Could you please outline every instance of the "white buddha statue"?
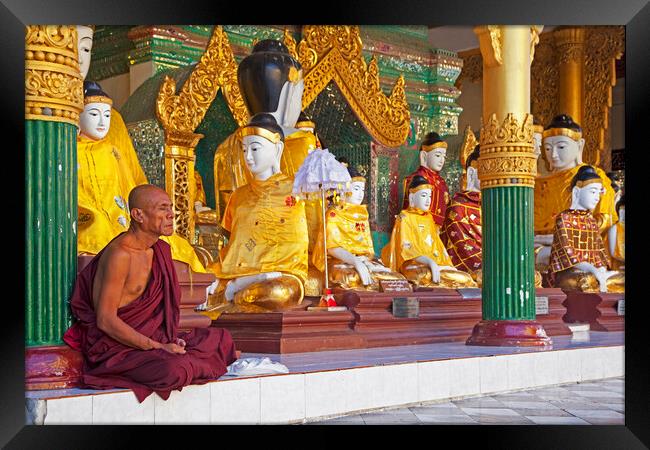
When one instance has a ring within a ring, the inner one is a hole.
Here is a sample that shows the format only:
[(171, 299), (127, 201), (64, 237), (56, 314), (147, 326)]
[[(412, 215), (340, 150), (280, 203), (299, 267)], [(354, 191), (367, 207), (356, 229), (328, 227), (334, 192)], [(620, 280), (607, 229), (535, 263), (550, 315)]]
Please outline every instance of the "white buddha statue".
[(223, 249), (221, 261), (213, 263), (209, 268), (217, 275), (217, 281), (210, 289), (211, 294), (205, 307), (205, 314), (214, 320), (223, 312), (270, 312), (293, 308), (301, 302), (305, 294), (304, 285), (307, 278), (308, 258), (308, 235), (304, 202), (292, 196), (293, 178), (281, 173), (280, 163), (284, 145), (282, 130), (271, 114), (261, 113), (255, 115), (241, 131), (245, 164), (254, 178), (251, 182), (238, 188), (230, 197), (223, 216), (222, 226), (231, 233), (228, 243)]
[(609, 262), (596, 220), (591, 213), (599, 202), (603, 191), (602, 180), (593, 167), (587, 165), (581, 167), (571, 184), (572, 203), (569, 209), (563, 211), (556, 217), (549, 268), (553, 285), (566, 290), (579, 290), (589, 292), (597, 291), (606, 292), (624, 292), (624, 273), (608, 269)]
[[(582, 128), (567, 115), (560, 115), (555, 117), (543, 132), (543, 156), (550, 169), (550, 175), (537, 177), (535, 182), (534, 217), (536, 264), (543, 266), (548, 265), (551, 245), (553, 240), (553, 230), (558, 213), (570, 208), (572, 201), (571, 183), (581, 167), (585, 166), (582, 160), (582, 155), (585, 141), (582, 137)], [(600, 168), (593, 168), (602, 180), (604, 192), (594, 210), (593, 215), (598, 224), (601, 233), (605, 233), (613, 223), (617, 222), (617, 217), (614, 207), (614, 192), (608, 177)]]
[[(327, 254), (328, 273), (330, 284), (346, 289), (380, 291), (379, 281), (405, 280), (404, 276), (387, 268), (376, 259), (371, 233), (367, 207), (363, 202), (365, 194), (366, 180), (355, 168), (347, 164), (346, 159), (340, 158), (341, 163), (346, 165), (351, 178), (350, 186), (343, 199), (329, 208), (326, 214)], [(321, 231), (312, 256), (314, 264), (320, 271), (324, 271), (323, 235)]]

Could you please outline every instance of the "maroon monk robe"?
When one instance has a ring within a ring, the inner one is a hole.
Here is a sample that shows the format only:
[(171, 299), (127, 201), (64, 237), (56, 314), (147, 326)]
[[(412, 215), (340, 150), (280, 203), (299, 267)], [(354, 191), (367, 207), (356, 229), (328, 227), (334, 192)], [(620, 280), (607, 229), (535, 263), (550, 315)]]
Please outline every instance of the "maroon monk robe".
[(141, 334), (161, 343), (175, 342), (177, 336), (186, 342), (186, 354), (172, 354), (162, 349), (142, 350), (125, 345), (111, 338), (97, 327), (92, 295), (94, 278), (103, 250), (79, 273), (70, 302), (72, 312), (78, 320), (64, 335), (64, 341), (84, 354), (84, 363), (82, 381), (87, 387), (97, 389), (124, 388), (132, 389), (140, 403), (154, 391), (166, 401), (172, 391), (191, 384), (202, 384), (218, 378), (227, 371), (227, 366), (236, 360), (234, 343), (229, 332), (223, 329), (212, 328), (196, 329), (186, 333), (178, 333), (179, 320), (180, 288), (173, 265), (169, 244), (159, 239), (152, 247), (154, 252), (150, 280), (142, 295), (117, 311), (118, 317)]
[(424, 166), (419, 166), (416, 170), (404, 179), (404, 192), (402, 209), (406, 209), (409, 207), (408, 188), (413, 178), (417, 175), (423, 176), (432, 186), (432, 195), (430, 209), (432, 215), (435, 223), (440, 227), (443, 225), (446, 213), (446, 209), (450, 200), (448, 188), (444, 179), (440, 174)]

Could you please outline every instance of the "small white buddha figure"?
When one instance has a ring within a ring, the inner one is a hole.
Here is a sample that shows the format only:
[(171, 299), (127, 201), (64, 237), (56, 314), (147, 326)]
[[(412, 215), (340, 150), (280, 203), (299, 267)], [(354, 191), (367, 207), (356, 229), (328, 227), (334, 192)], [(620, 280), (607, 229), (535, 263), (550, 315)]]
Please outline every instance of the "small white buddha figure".
[[(331, 285), (346, 289), (378, 291), (380, 287), (379, 282), (383, 280), (405, 280), (404, 276), (397, 272), (392, 271), (379, 262), (375, 255), (371, 232), (367, 207), (363, 202), (365, 194), (366, 180), (354, 167), (349, 165), (345, 159), (341, 157), (342, 164), (346, 165), (351, 178), (350, 186), (343, 199), (335, 204), (327, 210), (326, 218), (328, 274)], [(321, 231), (312, 256), (315, 268), (324, 271), (325, 260), (323, 249), (323, 236)]]
[(382, 262), (393, 271), (399, 271), (416, 287), (441, 287), (452, 288), (477, 286), (471, 275), (455, 268), (438, 233), (438, 228), (434, 222), (430, 211), (432, 188), (427, 179), (422, 176), (416, 175), (411, 179), (408, 189), (409, 207), (401, 211), (396, 219), (389, 243), (382, 249)]

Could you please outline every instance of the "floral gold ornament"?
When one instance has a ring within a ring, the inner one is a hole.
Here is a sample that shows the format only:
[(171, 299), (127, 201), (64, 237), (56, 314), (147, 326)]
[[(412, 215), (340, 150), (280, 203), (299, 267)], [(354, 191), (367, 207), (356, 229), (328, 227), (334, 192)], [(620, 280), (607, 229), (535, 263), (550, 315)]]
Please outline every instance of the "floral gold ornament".
[(518, 120), (510, 112), (500, 124), (494, 113), (487, 124), (482, 125), (480, 140), (481, 154), (478, 163), (478, 172), (482, 189), (495, 187), (516, 186), (524, 186), (533, 187), (537, 169), (537, 162), (533, 147), (533, 116), (527, 113), (523, 121)]
[(367, 64), (362, 54), (362, 44), (358, 26), (319, 26), (310, 25), (302, 27), (303, 38), (298, 46), (298, 59), (303, 68), (305, 85), (302, 105), (304, 110), (333, 79), (353, 111), (375, 140), (385, 146), (394, 147), (401, 145), (408, 136), (410, 125), (410, 114), (404, 88), (404, 77), (400, 74), (390, 95), (386, 96), (381, 89), (379, 81), (379, 72), (375, 56)]
[(83, 109), (83, 83), (78, 62), (77, 37), (76, 26), (60, 25), (35, 25), (26, 27), (25, 44), (25, 116), (26, 120), (44, 120), (62, 122), (78, 126), (79, 115)]
[(248, 116), (237, 82), (237, 66), (226, 34), (220, 26), (216, 26), (206, 49), (200, 60), (181, 89), (180, 93), (176, 94), (176, 84), (172, 77), (166, 76), (161, 86), (156, 102), (156, 113), (165, 131), (165, 176), (166, 188), (174, 204), (176, 232), (191, 242), (195, 241), (194, 228), (194, 215), (190, 205), (196, 189), (194, 176), (188, 176), (194, 173), (194, 149), (204, 135), (193, 133), (202, 120), (220, 88), (237, 123), (241, 125), (246, 123)]

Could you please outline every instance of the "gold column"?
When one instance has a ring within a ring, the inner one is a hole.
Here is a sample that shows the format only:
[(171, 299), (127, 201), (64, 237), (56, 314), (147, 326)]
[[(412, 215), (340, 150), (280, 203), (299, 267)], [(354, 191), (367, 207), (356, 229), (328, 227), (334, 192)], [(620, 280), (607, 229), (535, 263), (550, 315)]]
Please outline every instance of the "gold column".
[(502, 26), (491, 25), (476, 27), (474, 30), (478, 37), (483, 60), (483, 94), (481, 143), (481, 156), (479, 160), (479, 174), (482, 188), (501, 186), (523, 185), (533, 186), (536, 173), (536, 159), (533, 152), (532, 129), (532, 117), (530, 113), (530, 68), (542, 26)]
[(530, 111), (530, 68), (542, 26), (490, 26), (475, 27), (483, 59), (483, 113), (480, 137), (481, 152), (478, 163), (478, 174), (481, 182), (483, 238), (482, 259), (482, 320), (475, 326), (467, 344), (472, 345), (522, 346), (545, 346), (551, 343), (542, 325), (536, 321), (535, 304), (533, 236), (533, 190), (536, 171), (536, 158), (534, 154), (532, 118)]
[(165, 188), (173, 204), (175, 217), (174, 222), (175, 232), (186, 239), (192, 244), (195, 244), (195, 219), (193, 202), (196, 195), (196, 184), (194, 174), (194, 164), (195, 148), (199, 141), (204, 136), (200, 134), (176, 132), (166, 133), (165, 144)]
[(577, 27), (575, 28), (564, 28), (554, 31), (554, 35), (556, 46), (559, 56), (559, 102), (558, 109), (559, 113), (565, 113), (571, 116), (578, 124), (583, 125), (584, 74), (583, 73), (585, 54), (584, 55), (585, 43), (585, 27)]

